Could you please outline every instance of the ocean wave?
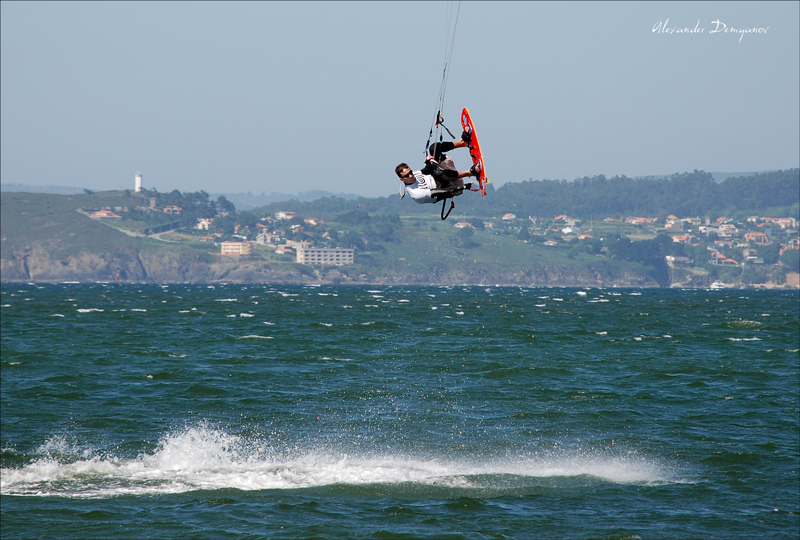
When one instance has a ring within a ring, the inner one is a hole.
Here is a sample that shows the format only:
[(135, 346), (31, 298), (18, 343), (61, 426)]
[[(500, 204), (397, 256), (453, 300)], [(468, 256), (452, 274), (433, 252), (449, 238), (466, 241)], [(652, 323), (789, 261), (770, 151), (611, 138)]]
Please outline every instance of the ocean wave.
[(546, 479), (549, 486), (558, 487), (559, 480), (573, 486), (575, 481), (645, 485), (683, 482), (672, 471), (655, 460), (616, 451), (562, 452), (553, 451), (513, 457), (475, 456), (455, 459), (449, 456), (423, 456), (389, 451), (358, 454), (314, 446), (305, 449), (299, 444), (276, 449), (268, 440), (248, 439), (206, 426), (193, 426), (165, 435), (152, 452), (129, 458), (78, 446), (58, 436), (39, 448), (33, 461), (19, 468), (3, 468), (0, 477), (0, 492), (4, 495), (80, 498), (106, 498), (124, 495), (150, 495), (219, 489), (260, 490), (295, 490), (330, 486), (415, 485), (419, 488), (444, 488), (477, 491), (502, 492), (530, 487)]
[(732, 329), (755, 329), (760, 328), (764, 326), (764, 324), (758, 321), (754, 321), (745, 319), (738, 318), (740, 319), (731, 319), (727, 321), (727, 326)]

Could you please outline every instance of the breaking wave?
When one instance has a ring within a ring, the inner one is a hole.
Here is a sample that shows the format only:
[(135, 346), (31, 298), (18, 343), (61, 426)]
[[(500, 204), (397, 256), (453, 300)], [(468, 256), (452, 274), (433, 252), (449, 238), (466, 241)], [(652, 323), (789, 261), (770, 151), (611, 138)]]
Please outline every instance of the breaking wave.
[(579, 483), (659, 484), (681, 482), (670, 467), (632, 453), (608, 452), (548, 452), (529, 456), (452, 458), (445, 456), (417, 456), (405, 453), (381, 452), (356, 454), (323, 448), (275, 448), (266, 441), (255, 441), (205, 426), (196, 426), (169, 433), (152, 450), (133, 457), (125, 457), (109, 452), (76, 447), (61, 437), (53, 438), (39, 448), (30, 462), (18, 468), (2, 468), (0, 491), (3, 495), (103, 498), (125, 495), (152, 495), (216, 489), (273, 490), (303, 489), (330, 486), (411, 485), (420, 488), (443, 488), (484, 492), (505, 492), (545, 485), (551, 487)]

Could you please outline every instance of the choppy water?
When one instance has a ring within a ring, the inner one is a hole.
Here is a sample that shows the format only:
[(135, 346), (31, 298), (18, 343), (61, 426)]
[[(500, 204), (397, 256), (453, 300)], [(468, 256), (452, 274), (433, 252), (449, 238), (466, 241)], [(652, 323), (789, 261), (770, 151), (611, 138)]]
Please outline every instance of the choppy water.
[(368, 287), (63, 285), (2, 286), (2, 459), (0, 532), (4, 540), (12, 538), (684, 538), (796, 538), (800, 532), (800, 311), (797, 292)]

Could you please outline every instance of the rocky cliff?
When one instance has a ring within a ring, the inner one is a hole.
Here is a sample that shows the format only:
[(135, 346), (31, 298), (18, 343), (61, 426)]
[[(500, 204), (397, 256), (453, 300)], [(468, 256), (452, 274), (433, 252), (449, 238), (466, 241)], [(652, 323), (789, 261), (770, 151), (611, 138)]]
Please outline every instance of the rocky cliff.
[(609, 286), (658, 287), (651, 277), (628, 270), (618, 275), (595, 269), (576, 274), (574, 268), (539, 263), (532, 267), (509, 269), (491, 269), (481, 265), (474, 265), (464, 268), (446, 268), (421, 271), (412, 268), (407, 273), (389, 272), (379, 269), (348, 267), (319, 269), (290, 263), (270, 264), (246, 258), (224, 258), (206, 253), (177, 249), (144, 250), (128, 247), (105, 253), (83, 250), (73, 255), (57, 255), (42, 244), (36, 244), (4, 254), (0, 268), (3, 282), (81, 282), (114, 281), (118, 275), (123, 282), (170, 283), (295, 283), (352, 284), (370, 283), (388, 285), (465, 285), (566, 286), (604, 287)]

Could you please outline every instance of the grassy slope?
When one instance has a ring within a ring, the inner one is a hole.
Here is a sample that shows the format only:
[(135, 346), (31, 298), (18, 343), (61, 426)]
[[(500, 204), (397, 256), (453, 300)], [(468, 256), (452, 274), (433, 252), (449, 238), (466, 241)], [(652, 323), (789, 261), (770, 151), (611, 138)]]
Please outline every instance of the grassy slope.
[(76, 254), (83, 250), (103, 252), (111, 252), (121, 248), (131, 248), (137, 245), (136, 240), (104, 224), (91, 219), (77, 211), (80, 207), (96, 207), (108, 199), (86, 194), (69, 196), (45, 194), (13, 193), (3, 192), (1, 201), (0, 214), (2, 221), (0, 232), (2, 236), (2, 253), (5, 258), (10, 251), (25, 248), (36, 242), (40, 242), (55, 256), (59, 258)]
[(168, 244), (147, 238), (134, 238), (109, 225), (92, 219), (77, 210), (131, 205), (133, 200), (124, 196), (125, 192), (110, 191), (90, 194), (60, 195), (3, 192), (0, 201), (0, 228), (2, 256), (6, 259), (13, 250), (25, 249), (35, 243), (41, 243), (54, 258), (61, 259), (83, 252), (106, 253), (130, 252), (142, 249), (147, 250), (176, 249)]
[[(453, 220), (441, 221), (438, 216), (401, 215), (403, 225), (399, 232), (398, 242), (382, 242), (385, 252), (357, 252), (356, 257), (356, 266), (351, 273), (367, 272), (376, 277), (395, 276), (411, 274), (423, 280), (448, 276), (469, 274), (473, 278), (490, 283), (494, 278), (527, 275), (522, 281), (535, 282), (533, 275), (545, 268), (567, 274), (579, 272), (587, 276), (596, 275), (589, 267), (597, 266), (605, 276), (621, 275), (618, 262), (587, 254), (568, 255), (570, 246), (563, 242), (557, 247), (546, 246), (535, 242), (524, 242), (515, 237), (490, 229), (475, 232), (465, 237), (464, 231), (455, 228)], [(639, 265), (627, 266), (636, 267), (638, 272), (644, 272)]]

